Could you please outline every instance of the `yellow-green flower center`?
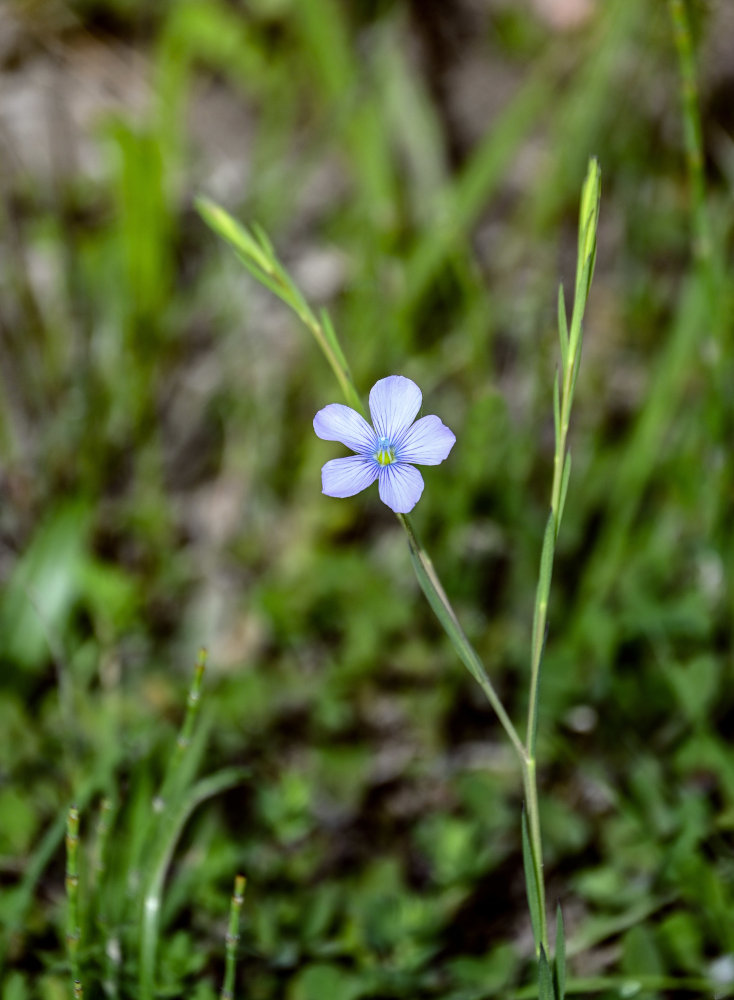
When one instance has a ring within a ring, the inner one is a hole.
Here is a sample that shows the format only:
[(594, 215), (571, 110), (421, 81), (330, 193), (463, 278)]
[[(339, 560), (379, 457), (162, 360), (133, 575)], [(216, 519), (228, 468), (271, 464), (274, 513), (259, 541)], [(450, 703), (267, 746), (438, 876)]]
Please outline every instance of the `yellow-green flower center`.
[(379, 439), (377, 449), (374, 456), (379, 465), (384, 466), (390, 465), (396, 461), (395, 452), (388, 439), (383, 437)]

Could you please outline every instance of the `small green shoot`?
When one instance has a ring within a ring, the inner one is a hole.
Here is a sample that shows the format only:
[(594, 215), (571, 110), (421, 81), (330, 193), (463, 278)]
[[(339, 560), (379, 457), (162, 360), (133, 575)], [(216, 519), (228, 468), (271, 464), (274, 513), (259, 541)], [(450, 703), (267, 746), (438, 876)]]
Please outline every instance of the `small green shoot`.
[(231, 899), (228, 928), (226, 936), (226, 961), (224, 982), (220, 994), (221, 1000), (234, 1000), (235, 980), (237, 953), (237, 948), (239, 941), (239, 928), (240, 918), (246, 884), (246, 879), (242, 874), (235, 876), (234, 889)]
[(79, 955), (81, 939), (79, 893), (79, 812), (76, 806), (72, 806), (68, 811), (66, 837), (66, 870), (65, 881), (67, 900), (67, 927), (66, 934), (67, 950), (74, 994), (76, 996), (77, 985), (81, 990)]

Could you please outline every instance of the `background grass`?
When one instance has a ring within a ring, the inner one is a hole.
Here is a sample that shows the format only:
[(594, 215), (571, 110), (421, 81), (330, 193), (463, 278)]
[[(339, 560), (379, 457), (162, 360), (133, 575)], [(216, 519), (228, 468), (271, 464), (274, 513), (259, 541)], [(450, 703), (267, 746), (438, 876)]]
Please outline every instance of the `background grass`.
[[(541, 787), (549, 899), (564, 904), (572, 972), (587, 993), (684, 996), (686, 976), (734, 980), (734, 782), (732, 668), (734, 309), (731, 280), (733, 151), (732, 13), (725, 1), (690, 8), (698, 61), (709, 243), (702, 253), (686, 163), (679, 69), (667, 5), (629, 0), (593, 4), (575, 27), (557, 20), (569, 5), (410, 2), (82, 0), (6, 5), (1, 16), (0, 412), (1, 476), (0, 913), (4, 1000), (68, 994), (63, 839), (69, 802), (81, 809), (81, 970), (86, 996), (139, 997), (139, 882), (153, 834), (173, 852), (163, 895), (157, 995), (211, 998), (223, 982), (229, 894), (236, 872), (246, 873), (236, 995), (293, 1000), (507, 996), (526, 981), (532, 950), (520, 860), (518, 772), (492, 715), (444, 639), (415, 584), (402, 531), (372, 492), (342, 503), (320, 495), (320, 466), (336, 452), (312, 434), (312, 414), (340, 395), (326, 366), (289, 311), (253, 283), (192, 209), (197, 192), (264, 226), (311, 303), (328, 306), (360, 387), (393, 372), (410, 376), (459, 439), (448, 464), (428, 471), (416, 522), (467, 629), (515, 718), (524, 712), (534, 589), (551, 477), (556, 285), (573, 282), (578, 191), (591, 153), (604, 170), (599, 243), (572, 434), (573, 469), (552, 594), (540, 728)], [(189, 816), (157, 824), (153, 798), (170, 767), (198, 646), (210, 649), (199, 729), (186, 758)], [(193, 784), (195, 775), (232, 776), (248, 768), (229, 790)]]

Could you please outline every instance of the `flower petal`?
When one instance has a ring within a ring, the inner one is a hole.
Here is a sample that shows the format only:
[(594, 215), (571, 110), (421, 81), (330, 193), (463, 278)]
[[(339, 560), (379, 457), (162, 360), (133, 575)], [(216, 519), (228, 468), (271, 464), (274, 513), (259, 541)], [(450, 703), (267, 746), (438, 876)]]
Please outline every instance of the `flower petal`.
[(360, 454), (371, 454), (375, 451), (377, 442), (373, 429), (359, 413), (350, 407), (343, 404), (336, 403), (327, 405), (316, 414), (313, 421), (314, 430), (318, 437), (324, 440), (338, 441)]
[(446, 459), (456, 440), (454, 433), (435, 415), (429, 415), (420, 419), (409, 427), (395, 444), (397, 461), (427, 465), (437, 465)]
[(328, 461), (322, 468), (322, 491), (325, 495), (342, 498), (353, 496), (372, 484), (378, 475), (377, 464), (373, 461), (357, 455)]
[(393, 442), (410, 426), (419, 411), (422, 399), (421, 390), (413, 381), (403, 376), (390, 376), (378, 381), (370, 391), (369, 406), (373, 424), (378, 437), (384, 437)]
[(421, 474), (417, 469), (410, 465), (398, 463), (379, 468), (379, 491), (381, 500), (396, 513), (409, 513), (419, 500), (424, 488), (424, 484)]

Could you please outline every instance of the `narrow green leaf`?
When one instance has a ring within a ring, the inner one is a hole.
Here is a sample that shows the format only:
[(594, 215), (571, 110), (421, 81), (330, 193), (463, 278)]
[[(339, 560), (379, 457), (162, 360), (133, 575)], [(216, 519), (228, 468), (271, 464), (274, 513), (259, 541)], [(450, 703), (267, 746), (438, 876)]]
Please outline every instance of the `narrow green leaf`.
[(562, 365), (562, 370), (566, 372), (569, 346), (569, 336), (567, 315), (566, 310), (563, 290), (563, 286), (559, 284), (558, 297), (558, 326)]
[(398, 518), (406, 530), (411, 558), (418, 581), (431, 607), (438, 618), (459, 657), (482, 689), (497, 715), (520, 759), (524, 759), (525, 751), (516, 730), (494, 688), (483, 664), (464, 632), (450, 604), (428, 554), (420, 544), (408, 515), (398, 514)]
[(548, 960), (544, 949), (541, 945), (538, 961), (538, 975), (539, 985), (538, 996), (539, 1000), (556, 1000), (553, 982), (553, 978)]
[(532, 712), (529, 716), (528, 741), (528, 747), (530, 754), (535, 755), (536, 749), (539, 712), (539, 699), (540, 685), (539, 681), (540, 663), (542, 656), (542, 647), (544, 640), (541, 640), (541, 648), (537, 651), (538, 661), (538, 682), (531, 686), (531, 691), (530, 696), (533, 700)]
[(537, 952), (541, 946), (540, 896), (535, 864), (531, 845), (526, 812), (523, 808), (521, 825), (522, 835), (522, 852), (527, 896), (534, 939)]
[(563, 515), (570, 476), (571, 468), (571, 453), (567, 452), (565, 458), (560, 491), (559, 506), (557, 517), (556, 534), (558, 533)]
[(204, 220), (214, 232), (227, 242), (240, 253), (250, 258), (267, 273), (269, 269), (269, 255), (264, 252), (246, 228), (239, 223), (224, 209), (206, 197), (200, 196), (195, 199), (195, 207)]
[(291, 307), (299, 317), (314, 333), (318, 330), (321, 335), (323, 335), (318, 321), (303, 295), (277, 257), (273, 256), (272, 261), (273, 270), (276, 278), (283, 287), (284, 292), (281, 296)]
[(573, 355), (572, 363), (573, 367), (572, 371), (570, 389), (570, 398), (572, 401), (575, 391), (576, 383), (580, 367), (581, 353), (582, 330), (581, 323), (579, 323), (579, 335), (576, 350)]
[[(584, 299), (588, 294), (595, 251), (600, 199), (600, 189), (601, 175), (598, 161), (592, 157), (589, 162), (587, 173), (582, 190), (579, 218), (579, 233), (576, 290), (577, 296), (580, 288), (584, 288)], [(588, 260), (592, 261), (586, 282), (580, 282), (582, 268)]]
[(280, 282), (268, 272), (263, 271), (261, 267), (239, 250), (235, 251), (237, 258), (255, 279), (270, 290), (275, 296), (292, 308), (294, 308), (290, 298)]
[(426, 568), (425, 561), (411, 546), (410, 552), (416, 574), (420, 584), (429, 603), (452, 643), (457, 653), (475, 679), (483, 687), (484, 675), (484, 670), (475, 652), (446, 602), (440, 594)]
[(540, 622), (544, 621), (549, 597), (552, 573), (555, 544), (555, 517), (551, 510), (546, 526), (541, 557), (533, 623), (532, 644), (533, 663), (539, 662), (540, 654), (544, 640), (544, 636), (540, 634)]
[(155, 992), (155, 966), (159, 935), (160, 914), (165, 876), (176, 845), (187, 821), (196, 808), (206, 800), (240, 783), (250, 776), (249, 770), (242, 767), (229, 767), (199, 781), (191, 788), (168, 810), (162, 814), (159, 828), (160, 836), (152, 851), (150, 873), (143, 889), (139, 968), (139, 996), (144, 1000), (152, 1000)]
[(575, 293), (583, 308), (588, 298), (596, 256), (596, 221), (593, 217), (587, 221), (585, 233), (582, 239), (583, 247), (580, 251), (584, 256), (579, 256), (577, 263), (577, 281)]
[(554, 380), (553, 401), (554, 424), (555, 432), (555, 439), (557, 443), (560, 438), (560, 383), (559, 372), (556, 371)]
[(556, 996), (556, 1000), (564, 1000), (565, 996), (566, 968), (566, 956), (564, 923), (560, 903), (557, 908), (556, 933), (554, 967), (554, 983)]
[(588, 285), (591, 262), (588, 258), (580, 268), (579, 282), (575, 292), (569, 336), (569, 348), (568, 365), (577, 367), (580, 358), (582, 343), (583, 328), (582, 324), (587, 296), (580, 290)]
[[(326, 341), (331, 347), (336, 357), (343, 369), (345, 373), (349, 373), (349, 366), (345, 355), (339, 342), (330, 317), (326, 309), (321, 309), (319, 316)], [(349, 375), (350, 380), (351, 382), (351, 375)]]
[(276, 258), (274, 247), (265, 230), (258, 223), (253, 223), (252, 228), (254, 234), (261, 248), (268, 258), (272, 259)]

